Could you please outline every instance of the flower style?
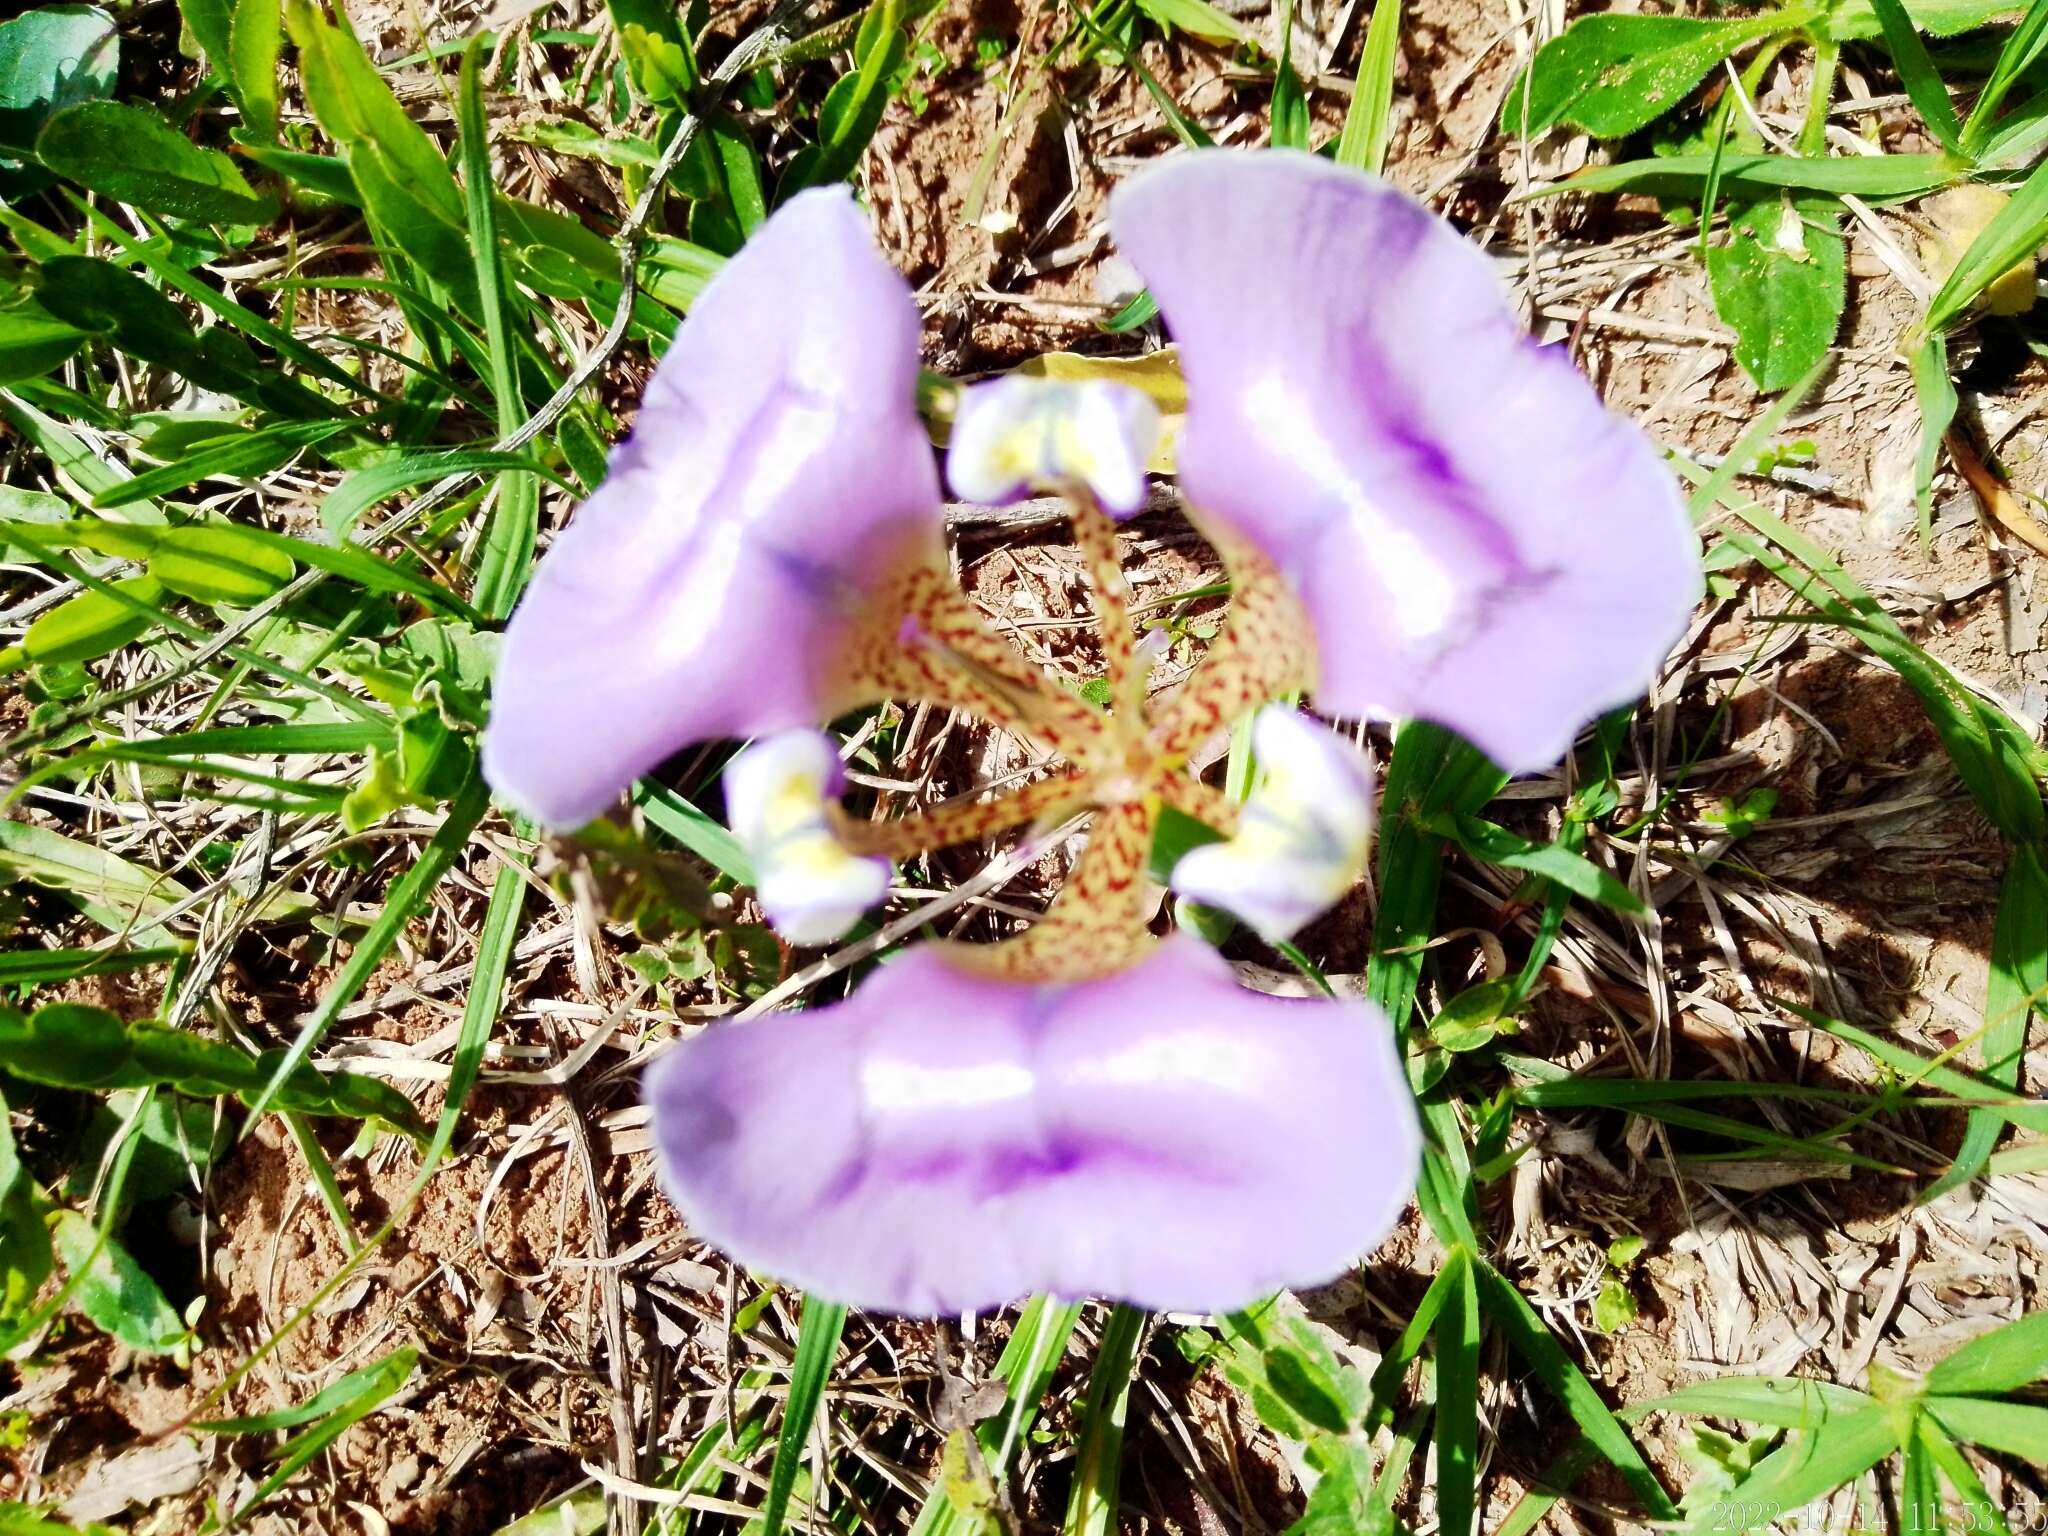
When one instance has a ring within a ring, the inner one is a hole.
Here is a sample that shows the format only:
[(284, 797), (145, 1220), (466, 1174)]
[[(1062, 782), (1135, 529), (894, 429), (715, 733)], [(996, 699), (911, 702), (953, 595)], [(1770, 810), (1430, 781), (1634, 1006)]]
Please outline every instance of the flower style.
[[(768, 220), (705, 292), (660, 367), (608, 480), (545, 559), (507, 634), (484, 763), (503, 796), (551, 827), (578, 826), (668, 754), (719, 736), (761, 738), (725, 774), (731, 821), (756, 862), (763, 911), (797, 943), (837, 938), (886, 888), (891, 861), (1020, 826), (1091, 817), (1085, 849), (1047, 913), (1021, 936), (992, 944), (928, 943), (889, 963), (843, 1003), (705, 1031), (674, 1049), (648, 1076), (663, 1178), (694, 1229), (743, 1261), (852, 1304), (912, 1313), (980, 1309), (1035, 1291), (1113, 1296), (1160, 1309), (1218, 1309), (1332, 1275), (1376, 1244), (1407, 1203), (1421, 1139), (1390, 1023), (1366, 1002), (1274, 998), (1242, 989), (1220, 957), (1189, 935), (1155, 938), (1145, 872), (1160, 809), (1177, 808), (1223, 836), (1180, 859), (1171, 883), (1279, 940), (1336, 902), (1364, 868), (1371, 823), (1370, 777), (1355, 747), (1279, 699), (1305, 689), (1331, 714), (1426, 716), (1462, 730), (1512, 770), (1543, 766), (1595, 712), (1634, 696), (1680, 631), (1700, 585), (1696, 547), (1674, 488), (1641, 434), (1607, 412), (1569, 361), (1520, 334), (1482, 256), (1399, 191), (1302, 154), (1213, 151), (1182, 156), (1132, 179), (1111, 201), (1112, 228), (1149, 280), (1180, 346), (1190, 397), (1178, 464), (1191, 519), (1222, 557), (1233, 589), (1227, 626), (1186, 682), (1155, 700), (1132, 625), (1112, 520), (1142, 507), (1158, 414), (1121, 387), (1010, 378), (959, 395), (946, 469), (957, 493), (985, 500), (1047, 490), (1065, 496), (1095, 595), (1110, 706), (1099, 710), (1041, 675), (986, 627), (949, 578), (934, 460), (916, 410), (916, 313), (843, 188), (803, 193)], [(819, 722), (890, 697), (956, 706), (1044, 746), (1060, 766), (1004, 796), (972, 795), (891, 821), (855, 820), (832, 803), (839, 767)], [(1187, 772), (1191, 753), (1253, 712), (1259, 784), (1240, 807)]]

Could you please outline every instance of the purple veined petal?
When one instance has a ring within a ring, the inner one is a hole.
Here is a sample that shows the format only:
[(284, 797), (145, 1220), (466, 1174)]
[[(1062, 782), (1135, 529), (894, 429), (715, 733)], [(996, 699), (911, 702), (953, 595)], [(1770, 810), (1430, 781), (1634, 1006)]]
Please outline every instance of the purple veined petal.
[(946, 945), (925, 944), (875, 974), (844, 1004), (710, 1029), (662, 1059), (646, 1081), (663, 1178), (693, 1231), (748, 1266), (849, 1304), (904, 1314), (941, 1315), (990, 1308), (1036, 1292), (1114, 1297), (1153, 1309), (1222, 1311), (1282, 1287), (1326, 1281), (1377, 1246), (1410, 1200), (1421, 1144), (1413, 1102), (1386, 1019), (1365, 1002), (1273, 998), (1240, 988), (1225, 961), (1193, 937), (1169, 938), (1135, 966), (1095, 982), (1038, 987), (990, 979), (948, 961)]
[(648, 386), (632, 437), (615, 453), (606, 481), (552, 545), (509, 624), (497, 668), (483, 767), (500, 796), (551, 828), (573, 828), (601, 813), (632, 779), (691, 742), (812, 724), (843, 705), (830, 674), (859, 595), (907, 562), (943, 560), (941, 501), (933, 455), (915, 408), (919, 319), (906, 282), (879, 255), (848, 189), (806, 191), (777, 211), (704, 290)]
[(1299, 592), (1318, 632), (1317, 704), (1333, 714), (1428, 718), (1461, 731), (1512, 772), (1555, 762), (1588, 718), (1639, 695), (1682, 630), (1702, 588), (1698, 549), (1676, 487), (1646, 436), (1604, 406), (1561, 349), (1540, 347), (1522, 332), (1486, 257), (1408, 195), (1370, 176), (1297, 152), (1201, 151), (1180, 155), (1133, 178), (1112, 196), (1113, 233), (1150, 285), (1179, 346), (1190, 398), (1178, 469), (1191, 504), (1256, 541)]
[(1037, 490), (1056, 490), (1063, 484), (1083, 484), (1114, 516), (1127, 517), (1144, 508), (1147, 497), (1147, 466), (1160, 437), (1159, 407), (1142, 391), (1107, 379), (1068, 381), (1015, 374), (971, 386), (961, 393), (947, 452), (946, 477), (955, 494), (969, 501), (998, 505)]

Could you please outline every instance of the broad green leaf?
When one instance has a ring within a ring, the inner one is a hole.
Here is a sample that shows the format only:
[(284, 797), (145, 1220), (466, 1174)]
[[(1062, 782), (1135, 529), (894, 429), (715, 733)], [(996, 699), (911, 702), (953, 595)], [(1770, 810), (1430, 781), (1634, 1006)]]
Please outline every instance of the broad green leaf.
[(19, 645), (0, 652), (0, 673), (25, 664), (49, 665), (98, 659), (138, 640), (157, 625), (153, 609), (163, 600), (163, 587), (150, 576), (135, 576), (112, 584), (128, 601), (101, 591), (84, 591), (38, 616), (29, 626)]
[(2040, 1463), (2044, 1446), (2048, 1446), (2048, 1406), (2022, 1402), (1973, 1397), (1931, 1396), (1924, 1400), (1926, 1409), (1949, 1434), (1963, 1442), (2011, 1455), (2025, 1462)]
[(1138, 0), (1139, 8), (1159, 23), (1210, 41), (1228, 44), (1246, 43), (1252, 40), (1241, 24), (1206, 0)]
[(1319, 1436), (1305, 1447), (1304, 1456), (1319, 1474), (1300, 1519), (1287, 1529), (1286, 1536), (1394, 1536), (1390, 1524), (1375, 1523), (1379, 1513), (1374, 1496), (1374, 1465), (1370, 1447), (1351, 1437)]
[(217, 73), (225, 73), (229, 48), (232, 0), (178, 0), (178, 8), (186, 29), (205, 55), (206, 63)]
[(1685, 1529), (1700, 1536), (1750, 1529), (1773, 1524), (1858, 1477), (1899, 1447), (1898, 1427), (1886, 1406), (1871, 1401), (1858, 1410), (1831, 1417), (1816, 1428), (1795, 1429), (1733, 1489), (1695, 1514)]
[(1690, 17), (1604, 14), (1582, 17), (1541, 47), (1504, 100), (1499, 121), (1506, 132), (1534, 136), (1562, 122), (1604, 138), (1622, 137), (1644, 127), (1683, 100), (1720, 61), (1766, 37), (1795, 29), (1804, 18), (1798, 13), (1773, 11), (1761, 16), (1731, 20), (1703, 20)]
[(10, 384), (43, 376), (61, 364), (83, 345), (89, 333), (53, 315), (31, 298), (24, 297), (0, 308), (0, 384)]
[(118, 35), (113, 19), (96, 5), (64, 4), (33, 8), (0, 25), (0, 156), (24, 157), (32, 153), (38, 133), (49, 115), (65, 107), (112, 95), (119, 55)]
[(1971, 1340), (1934, 1367), (1925, 1379), (1928, 1391), (1946, 1395), (1993, 1395), (2006, 1393), (2048, 1377), (2048, 1310), (2033, 1312)]
[(96, 1326), (142, 1354), (164, 1354), (176, 1349), (188, 1336), (184, 1324), (159, 1287), (117, 1240), (96, 1230), (91, 1222), (75, 1211), (60, 1210), (52, 1221), (51, 1234), (57, 1255), (76, 1283), (71, 1295), (76, 1305)]
[(216, 224), (263, 224), (276, 212), (274, 203), (256, 195), (226, 154), (194, 145), (150, 108), (100, 100), (68, 107), (50, 116), (36, 139), (36, 156), (46, 167), (102, 195), (157, 214)]
[[(1905, 10), (1915, 26), (1936, 36), (1946, 38), (1987, 25), (1998, 18), (2016, 15), (2023, 9), (2024, 0), (1905, 0)], [(1821, 19), (1827, 34), (1841, 42), (1880, 36), (1882, 28), (1871, 0), (1846, 0)]]
[(1706, 260), (1716, 311), (1736, 332), (1736, 358), (1761, 391), (1776, 392), (1795, 385), (1825, 356), (1839, 329), (1846, 296), (1846, 262), (1836, 205), (1829, 199), (1783, 193), (1730, 207), (1726, 242), (1708, 247)]
[(476, 275), (462, 195), (444, 152), (409, 118), (352, 33), (328, 20), (309, 0), (285, 0), (285, 22), (300, 51), (300, 65), (308, 103), (321, 127), (343, 150), (362, 205), (376, 229), (449, 293), (465, 313), (476, 313)]
[(263, 140), (275, 140), (279, 127), (279, 71), (283, 33), (281, 0), (234, 0), (226, 71), (234, 99), (246, 123), (244, 132)]
[(855, 41), (853, 69), (833, 84), (820, 107), (818, 117), (818, 143), (799, 153), (785, 174), (784, 184), (791, 189), (833, 183), (849, 176), (865, 152), (889, 99), (889, 83), (908, 55), (909, 41), (904, 25), (905, 0), (872, 0)]
[(43, 1197), (20, 1163), (5, 1098), (0, 1097), (0, 1326), (14, 1327), (28, 1310), (53, 1269), (52, 1246), (43, 1211)]

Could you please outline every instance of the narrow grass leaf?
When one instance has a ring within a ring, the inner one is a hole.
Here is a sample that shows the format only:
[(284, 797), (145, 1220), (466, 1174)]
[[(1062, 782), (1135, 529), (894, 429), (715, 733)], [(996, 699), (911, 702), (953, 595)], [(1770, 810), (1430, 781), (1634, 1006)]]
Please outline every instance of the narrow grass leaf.
[(1915, 460), (1914, 489), (1923, 549), (1931, 538), (1933, 480), (1944, 440), (1960, 405), (1949, 367), (1946, 338), (1930, 323), (1929, 333), (1909, 355), (1910, 374), (1921, 419), (1920, 434)]
[(251, 1123), (273, 1101), (295, 1071), (306, 1064), (313, 1048), (364, 986), (407, 925), (424, 906), (433, 889), (459, 860), (473, 831), (489, 806), (489, 790), (480, 777), (473, 777), (449, 806), (444, 820), (414, 864), (390, 886), (377, 917), (326, 990), (313, 1013), (279, 1063), (271, 1081), (251, 1105)]
[(1470, 1536), (1478, 1509), (1478, 1472), (1477, 1449), (1480, 1329), (1480, 1298), (1471, 1262), (1458, 1266), (1458, 1275), (1436, 1321), (1434, 1334), (1437, 1394), (1435, 1435), (1438, 1515), (1443, 1536)]
[(179, 960), (191, 952), (188, 945), (175, 944), (116, 949), (27, 949), (0, 953), (0, 986), (22, 986), (41, 985), (128, 972)]
[(233, 1529), (332, 1443), (394, 1396), (412, 1376), (419, 1359), (417, 1348), (406, 1345), (373, 1366), (354, 1372), (335, 1385), (351, 1384), (350, 1393), (323, 1411), (326, 1415), (302, 1433), (287, 1441), (281, 1450), (278, 1465), (224, 1523), (222, 1529)]
[(2007, 36), (1998, 57), (1961, 131), (1962, 147), (1972, 155), (1980, 152), (2009, 90), (2034, 64), (2048, 45), (2048, 0), (2032, 0), (2019, 24)]
[(1393, 87), (1401, 26), (1401, 0), (1376, 0), (1361, 56), (1353, 93), (1335, 152), (1336, 161), (1378, 175), (1383, 171), (1391, 136)]
[[(2031, 1019), (2048, 1006), (2048, 861), (2040, 844), (2020, 844), (2014, 848), (2001, 889), (1989, 960), (1982, 1040), (1983, 1077), (2014, 1092), (2018, 1090)], [(1922, 1204), (1983, 1174), (2005, 1124), (1989, 1111), (1973, 1111), (1951, 1168), (1922, 1197)]]
[(1482, 1306), (1507, 1339), (1512, 1350), (1528, 1365), (1548, 1392), (1561, 1403), (1590, 1443), (1621, 1475), (1651, 1515), (1667, 1520), (1678, 1517), (1676, 1508), (1624, 1428), (1543, 1321), (1518, 1290), (1488, 1264), (1473, 1261)]
[(1062, 1527), (1063, 1536), (1112, 1536), (1120, 1527), (1117, 1519), (1119, 1478), (1130, 1388), (1148, 1318), (1142, 1310), (1120, 1303), (1112, 1309), (1102, 1333), (1081, 1414), (1081, 1432), (1074, 1462), (1073, 1480)]
[(2030, 257), (2048, 238), (2048, 161), (2036, 167), (2007, 202), (1964, 251), (1957, 264), (1930, 301), (1924, 327), (1927, 334), (1942, 331), (1963, 314), (1984, 290), (2021, 260)]
[(0, 821), (0, 868), (73, 898), (84, 913), (110, 931), (150, 943), (166, 937), (156, 923), (189, 900), (192, 893), (172, 877), (145, 868), (98, 847), (47, 828), (13, 820)]
[(1969, 1461), (1930, 1415), (1922, 1414), (1916, 1419), (1915, 1432), (1927, 1453), (1955, 1490), (1961, 1502), (1960, 1523), (1964, 1530), (2010, 1536), (2010, 1528)]
[(482, 449), (468, 449), (427, 455), (408, 456), (354, 471), (327, 496), (320, 509), (320, 522), (329, 533), (341, 538), (350, 532), (366, 510), (398, 492), (454, 475), (480, 475), (509, 470), (545, 472), (527, 455)]
[(1631, 1410), (1631, 1416), (1657, 1411), (1708, 1417), (1724, 1417), (1789, 1429), (1814, 1429), (1831, 1418), (1859, 1414), (1870, 1408), (1873, 1399), (1853, 1389), (1809, 1378), (1764, 1376), (1715, 1378), (1688, 1385)]
[(1931, 135), (1945, 149), (1956, 156), (1964, 153), (1964, 134), (1953, 103), (1924, 42), (1900, 0), (1869, 0), (1881, 27), (1885, 43), (1904, 88)]
[[(472, 38), (463, 55), (459, 85), (458, 108), (464, 201), (476, 271), (476, 288), (485, 329), (491, 387), (501, 438), (515, 431), (525, 418), (514, 337), (518, 291), (508, 283), (502, 253), (481, 84), (482, 38)], [(472, 602), (484, 617), (498, 620), (509, 614), (526, 582), (537, 537), (539, 503), (537, 482), (524, 471), (501, 472), (480, 555)]]
[(1703, 153), (1627, 161), (1589, 167), (1563, 180), (1531, 188), (1520, 196), (1533, 199), (1569, 193), (1634, 192), (1682, 197), (1696, 194), (1711, 179), (1717, 178), (1725, 195), (1787, 189), (1851, 195), (1882, 201), (1921, 196), (1955, 182), (1961, 170), (1946, 154), (1890, 154), (1879, 156), (1817, 157), (1728, 152), (1720, 157)]
[(759, 1518), (759, 1536), (781, 1536), (798, 1471), (843, 1332), (847, 1308), (807, 1294), (802, 1305), (797, 1344), (783, 1420), (776, 1447), (767, 1494)]

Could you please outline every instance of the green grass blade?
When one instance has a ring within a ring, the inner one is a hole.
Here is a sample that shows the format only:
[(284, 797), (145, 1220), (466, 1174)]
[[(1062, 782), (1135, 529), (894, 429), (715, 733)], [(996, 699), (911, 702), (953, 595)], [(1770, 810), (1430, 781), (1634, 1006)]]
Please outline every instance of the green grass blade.
[[(2016, 1093), (2032, 1016), (2048, 1004), (2048, 864), (2039, 845), (2022, 844), (2014, 849), (2001, 890), (1990, 955), (1982, 1039), (1983, 1077)], [(1952, 1167), (1922, 1195), (1923, 1204), (1983, 1173), (2004, 1129), (2004, 1120), (1989, 1111), (1972, 1111)]]
[(1398, 1032), (1405, 1034), (1423, 967), (1422, 947), (1431, 938), (1445, 839), (1425, 827), (1424, 820), (1440, 812), (1475, 813), (1496, 795), (1507, 778), (1476, 749), (1441, 727), (1419, 721), (1402, 724), (1396, 736), (1383, 803), (1379, 848), (1380, 908), (1375, 921), (1367, 993), (1389, 1016)]
[(1965, 1456), (1930, 1416), (1923, 1414), (1916, 1421), (1915, 1434), (1927, 1454), (1953, 1487), (1961, 1501), (1960, 1524), (1968, 1531), (2010, 1536), (2010, 1528)]
[(769, 1489), (759, 1517), (759, 1536), (780, 1536), (802, 1459), (843, 1332), (847, 1311), (843, 1305), (807, 1295), (803, 1301), (788, 1396), (771, 1471)]
[(1111, 1536), (1117, 1529), (1119, 1475), (1130, 1389), (1148, 1316), (1144, 1311), (1118, 1303), (1104, 1327), (1081, 1416), (1081, 1436), (1075, 1460), (1072, 1486), (1062, 1528), (1064, 1536)]
[(114, 974), (179, 960), (191, 952), (184, 943), (153, 946), (121, 949), (29, 949), (0, 953), (0, 986), (42, 985)]
[[(464, 201), (476, 271), (476, 283), (485, 331), (490, 381), (501, 439), (516, 431), (524, 420), (514, 328), (518, 294), (507, 282), (501, 246), (480, 72), (485, 40), (473, 37), (464, 52), (459, 80), (458, 113)], [(514, 470), (502, 473), (479, 559), (473, 603), (487, 618), (504, 618), (514, 606), (530, 571), (538, 526), (538, 486), (531, 475)]]
[(1956, 155), (1963, 154), (1963, 131), (1953, 103), (1924, 42), (1900, 0), (1871, 0), (1895, 67), (1906, 92), (1932, 136), (1945, 149)]
[(222, 1530), (232, 1529), (352, 1426), (376, 1410), (405, 1384), (418, 1363), (418, 1349), (408, 1346), (398, 1350), (377, 1365), (343, 1380), (356, 1380), (356, 1388), (350, 1398), (331, 1411), (324, 1420), (287, 1442), (273, 1473), (223, 1522)]
[(1993, 69), (1961, 130), (1962, 147), (1974, 156), (1979, 152), (2008, 91), (2039, 58), (2044, 48), (2048, 48), (2048, 0), (2032, 0), (2019, 24), (2008, 35)]
[(1383, 171), (1390, 141), (1394, 75), (1401, 24), (1401, 0), (1376, 0), (1362, 53), (1353, 93), (1334, 156), (1338, 163), (1358, 168), (1376, 175)]
[(2048, 161), (2036, 167), (2005, 205), (1964, 251), (1957, 264), (1930, 301), (1923, 329), (1930, 334), (1946, 329), (1992, 283), (2048, 240)]
[(1437, 1393), (1435, 1436), (1439, 1522), (1444, 1536), (1470, 1536), (1478, 1506), (1478, 1469), (1477, 1452), (1480, 1322), (1479, 1290), (1471, 1261), (1457, 1265), (1457, 1277), (1438, 1317), (1434, 1331)]
[(1650, 1514), (1662, 1519), (1677, 1518), (1676, 1508), (1625, 1429), (1525, 1298), (1490, 1265), (1474, 1260), (1481, 1305), (1507, 1339), (1514, 1353), (1528, 1365), (1548, 1392), (1562, 1404), (1593, 1447), (1618, 1471)]
[(250, 1123), (267, 1108), (279, 1088), (309, 1058), (311, 1051), (370, 978), (405, 927), (424, 906), (433, 889), (461, 857), (470, 836), (489, 807), (489, 790), (480, 777), (473, 777), (449, 807), (445, 818), (413, 866), (392, 883), (378, 917), (353, 951), (251, 1109)]
[[(1004, 1411), (976, 1426), (975, 1435), (991, 1478), (1000, 1480), (1049, 1389), (1081, 1311), (1081, 1303), (1062, 1303), (1037, 1295), (1024, 1306), (991, 1377), (1004, 1383), (1008, 1390)], [(913, 1527), (911, 1536), (982, 1536), (964, 1527), (948, 1496), (943, 1480), (935, 1483)]]
[(1946, 338), (1933, 330), (1909, 356), (1910, 372), (1921, 417), (1921, 433), (1916, 453), (1914, 487), (1923, 550), (1931, 539), (1933, 478), (1946, 435), (1957, 413), (1958, 399), (1949, 367)]

